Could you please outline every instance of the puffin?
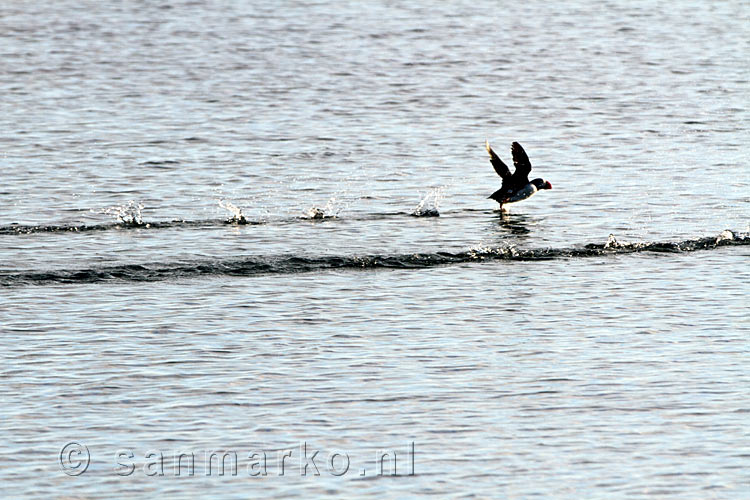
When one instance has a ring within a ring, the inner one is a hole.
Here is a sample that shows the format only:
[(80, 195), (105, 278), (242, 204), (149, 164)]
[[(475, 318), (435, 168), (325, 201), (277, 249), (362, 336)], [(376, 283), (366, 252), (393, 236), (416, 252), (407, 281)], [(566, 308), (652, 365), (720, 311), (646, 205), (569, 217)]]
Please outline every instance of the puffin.
[(487, 198), (497, 201), (502, 209), (504, 204), (513, 203), (527, 199), (540, 190), (547, 189), (552, 189), (551, 183), (541, 178), (536, 178), (530, 181), (528, 177), (532, 167), (526, 152), (518, 142), (513, 142), (511, 148), (515, 171), (511, 174), (509, 167), (497, 156), (486, 139), (485, 146), (490, 156), (490, 161), (496, 172), (502, 179), (502, 187)]

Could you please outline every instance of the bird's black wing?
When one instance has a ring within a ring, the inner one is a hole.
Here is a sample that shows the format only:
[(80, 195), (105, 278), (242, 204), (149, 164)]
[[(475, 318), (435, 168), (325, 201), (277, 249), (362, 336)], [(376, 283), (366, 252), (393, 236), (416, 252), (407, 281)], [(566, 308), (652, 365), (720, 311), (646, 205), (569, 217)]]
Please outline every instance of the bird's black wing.
[(532, 168), (529, 158), (519, 143), (513, 141), (511, 148), (515, 170), (513, 177), (514, 184), (517, 186), (525, 186), (529, 182), (528, 177)]
[(487, 140), (485, 144), (486, 149), (489, 154), (492, 165), (499, 176), (504, 179), (512, 176), (508, 167), (497, 155), (492, 149)]

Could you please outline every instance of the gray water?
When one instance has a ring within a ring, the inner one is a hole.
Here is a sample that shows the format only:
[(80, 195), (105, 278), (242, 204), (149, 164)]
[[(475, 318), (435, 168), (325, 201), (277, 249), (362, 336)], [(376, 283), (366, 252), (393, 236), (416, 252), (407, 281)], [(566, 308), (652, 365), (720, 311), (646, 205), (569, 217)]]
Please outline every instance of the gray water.
[[(748, 6), (747, 2), (527, 2), (512, 6), (491, 2), (334, 2), (61, 1), (46, 3), (10, 2), (0, 8), (0, 165), (0, 348), (0, 492), (4, 498), (220, 497), (473, 498), (746, 498), (750, 492), (748, 261), (750, 240)], [(538, 175), (554, 186), (502, 214), (487, 196), (500, 186), (483, 147), (486, 138), (509, 163), (511, 141), (523, 143)], [(223, 475), (204, 458), (214, 451), (230, 457)], [(175, 469), (178, 454), (194, 455), (193, 477), (187, 464)], [(438, 217), (413, 217), (418, 206)]]

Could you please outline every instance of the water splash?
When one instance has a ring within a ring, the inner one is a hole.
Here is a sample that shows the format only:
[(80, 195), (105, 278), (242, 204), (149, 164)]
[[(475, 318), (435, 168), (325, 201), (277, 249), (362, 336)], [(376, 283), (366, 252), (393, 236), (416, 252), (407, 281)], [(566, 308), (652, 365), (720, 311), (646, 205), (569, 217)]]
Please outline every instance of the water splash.
[(127, 204), (118, 206), (109, 207), (101, 211), (101, 213), (114, 216), (119, 223), (129, 226), (144, 226), (142, 211), (145, 206), (141, 203), (130, 199)]
[(218, 204), (232, 215), (227, 221), (228, 223), (241, 224), (239, 225), (247, 224), (248, 222), (245, 216), (244, 216), (240, 207), (238, 207), (231, 202), (224, 199), (219, 199)]
[(493, 247), (480, 243), (469, 248), (466, 254), (468, 258), (475, 260), (480, 260), (488, 258), (498, 258), (505, 257), (512, 258), (518, 256), (517, 248), (512, 244), (507, 246), (499, 247)]
[(304, 211), (303, 217), (313, 219), (322, 219), (326, 217), (324, 210), (316, 207), (312, 207), (305, 212)]
[(444, 196), (444, 190), (445, 186), (440, 186), (431, 190), (425, 195), (411, 214), (412, 215), (418, 217), (439, 217), (439, 206)]
[(730, 230), (726, 229), (720, 233), (717, 237), (716, 240), (716, 244), (718, 244), (723, 241), (730, 241), (735, 239), (735, 234)]
[(315, 207), (314, 206), (310, 208), (303, 213), (303, 218), (316, 219), (337, 218), (340, 212), (350, 204), (351, 202), (334, 195), (328, 200), (323, 208)]
[(604, 245), (604, 249), (608, 249), (619, 248), (622, 246), (618, 241), (614, 235), (615, 234), (610, 234), (607, 239), (606, 243)]

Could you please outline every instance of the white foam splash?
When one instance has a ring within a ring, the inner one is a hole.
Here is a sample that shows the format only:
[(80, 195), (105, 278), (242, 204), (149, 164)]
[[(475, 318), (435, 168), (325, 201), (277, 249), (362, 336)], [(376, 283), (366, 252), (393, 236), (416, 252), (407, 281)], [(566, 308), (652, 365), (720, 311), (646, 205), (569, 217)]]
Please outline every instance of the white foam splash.
[(726, 229), (719, 234), (716, 239), (717, 244), (722, 241), (728, 240), (732, 240), (736, 239), (734, 233), (730, 230)]
[(101, 213), (114, 216), (118, 222), (125, 224), (138, 226), (143, 225), (142, 211), (145, 207), (142, 203), (131, 200), (126, 204), (107, 208), (101, 211)]
[(518, 255), (518, 251), (514, 244), (502, 247), (493, 247), (483, 243), (479, 243), (468, 248), (468, 256), (473, 259), (482, 259), (486, 256), (499, 255), (508, 255), (513, 256)]
[(427, 216), (439, 216), (439, 207), (440, 203), (444, 197), (444, 190), (445, 186), (441, 186), (432, 189), (423, 197), (411, 215), (420, 217)]
[(229, 212), (232, 216), (229, 220), (232, 222), (245, 223), (246, 219), (242, 212), (242, 208), (238, 207), (231, 202), (224, 199), (219, 199), (218, 202), (219, 206), (223, 208)]
[(609, 234), (607, 241), (604, 246), (604, 249), (615, 248), (617, 248), (621, 246), (621, 245), (613, 234)]
[(347, 200), (343, 198), (339, 198), (337, 195), (333, 195), (326, 203), (326, 204), (323, 208), (315, 207), (311, 207), (303, 213), (304, 218), (316, 219), (333, 218), (338, 217), (340, 212), (351, 204), (351, 200)]

